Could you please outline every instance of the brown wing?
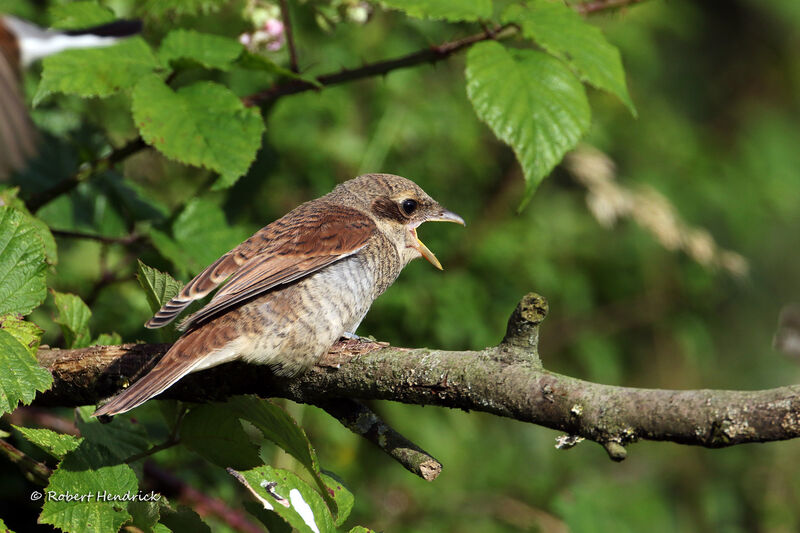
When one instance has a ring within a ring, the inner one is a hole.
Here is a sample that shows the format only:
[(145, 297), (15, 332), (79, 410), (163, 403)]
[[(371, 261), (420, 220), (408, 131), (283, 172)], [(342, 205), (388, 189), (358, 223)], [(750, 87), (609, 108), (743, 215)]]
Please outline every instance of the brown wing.
[(5, 27), (0, 16), (0, 180), (5, 179), (10, 175), (11, 171), (22, 167), (26, 160), (35, 153), (35, 130), (28, 116), (19, 83), (19, 52), (14, 37)]
[(190, 282), (148, 322), (147, 327), (160, 327), (168, 323), (193, 300), (203, 297), (230, 276), (229, 280), (208, 305), (182, 323), (181, 329), (197, 324), (275, 286), (290, 283), (360, 250), (376, 229), (372, 221), (357, 210), (325, 202), (315, 201), (303, 205), (259, 231), (246, 241), (210, 266)]

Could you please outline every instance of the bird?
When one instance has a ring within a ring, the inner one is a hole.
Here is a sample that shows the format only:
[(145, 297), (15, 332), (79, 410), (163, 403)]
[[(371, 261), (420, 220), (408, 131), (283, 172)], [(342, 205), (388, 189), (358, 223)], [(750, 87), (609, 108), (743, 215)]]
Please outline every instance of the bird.
[(20, 83), (23, 70), (38, 59), (69, 49), (110, 46), (123, 38), (140, 33), (142, 28), (141, 20), (119, 20), (98, 26), (77, 30), (51, 30), (42, 28), (25, 20), (9, 15), (2, 15), (0, 19), (0, 180), (7, 179), (13, 171), (21, 169), (36, 152), (36, 134), (25, 105)]
[(94, 416), (107, 416), (127, 412), (167, 389), (185, 375), (234, 360), (269, 365), (277, 375), (292, 376), (312, 366), (340, 337), (352, 337), (375, 299), (390, 286), (409, 262), (421, 256), (441, 271), (441, 263), (417, 236), (417, 228), (426, 221), (454, 222), (465, 226), (463, 218), (440, 205), (411, 180), (393, 174), (365, 174), (339, 184), (330, 193), (301, 205), (260, 230), (193, 278), (144, 325), (149, 328), (161, 328), (176, 318), (190, 303), (207, 295), (225, 282), (205, 306), (178, 325), (184, 332), (151, 371), (95, 411)]

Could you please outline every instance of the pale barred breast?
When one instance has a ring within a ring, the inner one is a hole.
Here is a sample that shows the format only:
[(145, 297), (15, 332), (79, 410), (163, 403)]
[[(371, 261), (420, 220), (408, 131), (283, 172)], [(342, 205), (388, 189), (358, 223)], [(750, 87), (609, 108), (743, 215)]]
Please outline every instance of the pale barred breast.
[(260, 328), (243, 327), (254, 340), (252, 354), (241, 354), (243, 359), (264, 364), (280, 361), (285, 373), (292, 374), (314, 364), (321, 355), (345, 332), (353, 332), (366, 314), (374, 300), (395, 280), (400, 271), (400, 262), (394, 247), (378, 238), (355, 255), (345, 258), (285, 288), (274, 290), (246, 305), (247, 314), (258, 314)]

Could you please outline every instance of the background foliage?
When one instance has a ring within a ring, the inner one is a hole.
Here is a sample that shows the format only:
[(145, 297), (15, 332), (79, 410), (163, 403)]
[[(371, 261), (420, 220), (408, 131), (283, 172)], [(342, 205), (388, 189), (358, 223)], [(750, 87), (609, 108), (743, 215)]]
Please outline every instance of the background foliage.
[[(146, 33), (113, 49), (64, 53), (27, 72), (25, 84), (42, 137), (41, 156), (13, 181), (24, 201), (139, 135), (159, 149), (139, 152), (35, 212), (53, 231), (55, 242), (10, 189), (2, 190), (0, 237), (5, 247), (0, 268), (16, 271), (13, 297), (0, 295), (1, 312), (31, 313), (27, 322), (6, 316), (0, 329), (4, 366), (29, 369), (22, 386), (3, 380), (0, 395), (5, 412), (48, 385), (48, 377), (30, 366), (41, 327), (45, 345), (72, 347), (123, 341), (162, 341), (161, 333), (142, 329), (152, 309), (135, 278), (138, 259), (183, 281), (264, 224), (360, 172), (383, 171), (409, 176), (469, 222), (466, 232), (427, 226), (420, 231), (447, 269), (439, 274), (422, 261), (411, 264), (391, 289), (376, 302), (359, 332), (399, 345), (469, 349), (498, 343), (511, 309), (532, 288), (549, 298), (552, 312), (543, 327), (542, 356), (549, 369), (604, 383), (667, 388), (766, 388), (798, 381), (797, 363), (769, 349), (778, 311), (799, 295), (800, 124), (800, 10), (792, 0), (651, 1), (590, 16), (592, 27), (566, 31), (582, 21), (558, 3), (475, 2), (463, 12), (454, 11), (460, 2), (385, 2), (396, 10), (341, 0), (291, 3), (298, 57), (305, 78), (399, 55), (482, 31), (477, 20), (518, 21), (525, 39), (481, 43), (432, 67), (425, 65), (330, 88), (287, 96), (264, 108), (245, 108), (238, 100), (290, 74), (286, 49), (264, 55), (251, 54), (235, 41), (248, 27), (248, 6), (240, 2), (127, 2), (26, 3), (5, 1), (0, 6), (46, 24), (74, 28), (123, 16), (144, 16)], [(800, 454), (795, 442), (708, 450), (653, 443), (637, 444), (624, 464), (611, 464), (597, 445), (556, 452), (553, 431), (481, 414), (381, 403), (372, 407), (445, 464), (443, 473), (432, 485), (414, 477), (315, 407), (285, 406), (311, 438), (321, 467), (336, 472), (356, 496), (347, 525), (390, 531), (797, 531)], [(94, 483), (106, 490), (135, 486), (142, 462), (127, 466), (119, 461), (169, 438), (172, 407), (152, 402), (106, 427), (89, 421), (87, 408), (75, 414), (83, 440), (10, 428), (9, 422), (32, 426), (35, 411), (5, 415), (3, 425), (15, 446), (52, 467), (67, 453), (74, 467), (58, 469), (50, 482), (61, 488), (77, 483), (74, 470), (96, 469)], [(687, 224), (708, 229), (718, 245), (743, 255), (749, 269), (707, 268), (692, 254), (667, 250), (652, 232), (626, 219), (608, 229), (587, 208), (585, 183), (564, 165), (535, 186), (580, 138), (615, 161), (617, 182), (632, 190), (655, 190), (667, 198)], [(252, 497), (219, 465), (231, 462), (199, 444), (213, 435), (201, 423), (205, 417), (247, 434), (259, 447), (236, 454), (244, 471), (260, 459), (277, 469), (290, 469), (313, 487), (324, 474), (263, 432), (257, 421), (226, 420), (217, 406), (186, 421), (196, 445), (166, 448), (151, 459), (200, 491), (231, 503)], [(11, 529), (28, 532), (43, 506), (27, 497), (37, 487), (11, 468), (2, 469), (0, 514)], [(78, 518), (50, 505), (39, 520), (72, 530), (94, 517), (116, 528), (131, 516), (145, 530), (155, 523), (142, 512), (83, 506)], [(190, 517), (164, 511), (161, 522), (173, 530)], [(544, 99), (548, 79), (561, 89)], [(225, 150), (212, 149), (220, 137), (230, 144)], [(491, 108), (498, 101), (508, 106), (504, 115)], [(207, 517), (215, 532), (229, 527)], [(103, 235), (106, 243), (73, 234)], [(173, 112), (176, 121), (156, 120)]]

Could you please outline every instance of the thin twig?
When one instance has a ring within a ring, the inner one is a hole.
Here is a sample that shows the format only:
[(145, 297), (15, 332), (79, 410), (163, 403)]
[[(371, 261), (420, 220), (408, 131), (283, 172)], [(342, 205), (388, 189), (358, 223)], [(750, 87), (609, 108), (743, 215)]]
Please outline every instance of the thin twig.
[[(343, 69), (334, 73), (319, 76), (317, 80), (322, 87), (327, 87), (374, 76), (384, 75), (395, 70), (406, 68), (426, 63), (432, 64), (445, 59), (457, 52), (481, 41), (502, 39), (515, 34), (518, 30), (514, 25), (499, 26), (455, 41), (447, 42), (420, 50), (397, 58), (370, 63), (354, 69)], [(281, 97), (319, 88), (313, 84), (302, 80), (291, 80), (276, 84), (271, 87), (241, 98), (245, 105), (250, 106), (261, 104), (271, 103)]]
[(128, 245), (143, 239), (145, 238), (145, 236), (134, 232), (123, 237), (112, 237), (77, 231), (51, 229), (51, 233), (56, 237), (93, 240), (106, 244), (115, 244)]
[(115, 149), (107, 155), (82, 166), (69, 177), (46, 190), (33, 195), (26, 203), (30, 211), (35, 212), (42, 207), (59, 196), (71, 191), (78, 185), (92, 176), (112, 168), (117, 163), (147, 146), (140, 137), (129, 142), (122, 147)]
[(287, 47), (289, 52), (290, 68), (293, 72), (298, 73), (299, 71), (295, 44), (293, 34), (293, 32), (287, 0), (280, 0), (280, 7), (286, 39)]
[(610, 9), (622, 8), (631, 5), (643, 2), (645, 0), (594, 0), (583, 3), (577, 3), (570, 5), (574, 10), (581, 14), (589, 14)]
[(171, 448), (180, 443), (180, 432), (181, 424), (187, 412), (187, 408), (184, 404), (179, 411), (172, 429), (167, 439), (162, 443), (155, 445), (144, 451), (133, 455), (127, 458), (124, 462), (129, 464), (154, 454), (165, 449)]
[(39, 485), (44, 486), (48, 485), (48, 479), (52, 473), (51, 469), (44, 464), (35, 460), (4, 440), (0, 440), (0, 454), (4, 455), (12, 462), (16, 464), (29, 480)]
[(442, 471), (442, 464), (421, 448), (402, 435), (384, 421), (373, 411), (360, 401), (344, 398), (335, 398), (315, 404), (324, 410), (353, 432), (363, 437), (377, 446), (411, 472), (428, 481), (434, 481)]

